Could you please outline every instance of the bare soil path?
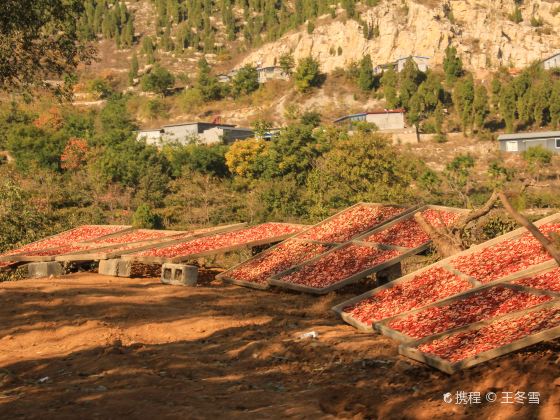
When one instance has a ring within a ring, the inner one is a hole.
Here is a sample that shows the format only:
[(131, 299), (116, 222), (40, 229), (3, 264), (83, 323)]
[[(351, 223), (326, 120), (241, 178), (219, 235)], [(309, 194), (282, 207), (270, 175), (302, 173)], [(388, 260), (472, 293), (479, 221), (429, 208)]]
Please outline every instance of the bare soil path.
[[(391, 418), (436, 419), (440, 418), (553, 419), (560, 416), (560, 340), (548, 342), (451, 376), (442, 373), (398, 355), (396, 343), (382, 336), (361, 334), (341, 322), (328, 310), (332, 305), (371, 286), (365, 285), (320, 298), (284, 292), (260, 292), (213, 282), (214, 272), (205, 272), (198, 288), (164, 286), (156, 279), (122, 279), (82, 273), (54, 279), (28, 280), (0, 284), (0, 418), (228, 418)], [(488, 403), (463, 406), (444, 403), (443, 393), (461, 391), (527, 391), (540, 392), (540, 405)], [(313, 330), (319, 333), (318, 339), (300, 340), (299, 334)]]

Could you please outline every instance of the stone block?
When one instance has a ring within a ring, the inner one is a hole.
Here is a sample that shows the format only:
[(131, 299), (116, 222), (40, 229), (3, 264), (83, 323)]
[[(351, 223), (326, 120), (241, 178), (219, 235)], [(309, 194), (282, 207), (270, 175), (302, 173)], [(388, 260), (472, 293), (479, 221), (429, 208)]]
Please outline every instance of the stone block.
[(196, 266), (181, 264), (173, 264), (167, 263), (162, 266), (161, 278), (161, 282), (165, 284), (188, 286), (192, 287), (196, 286), (197, 282), (198, 274), (198, 269)]
[(127, 260), (119, 259), (108, 259), (106, 260), (101, 260), (99, 263), (98, 273), (102, 275), (124, 277), (131, 277), (132, 262)]
[(37, 262), (35, 263), (31, 263), (27, 265), (28, 275), (27, 273), (28, 278), (39, 278), (53, 276), (59, 276), (63, 274), (63, 268), (61, 264), (57, 262)]

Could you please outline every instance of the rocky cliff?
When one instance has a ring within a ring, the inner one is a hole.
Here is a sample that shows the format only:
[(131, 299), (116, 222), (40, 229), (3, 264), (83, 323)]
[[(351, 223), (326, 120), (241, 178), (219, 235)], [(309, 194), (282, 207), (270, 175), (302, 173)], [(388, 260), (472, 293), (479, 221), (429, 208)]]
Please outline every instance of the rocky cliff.
[(523, 18), (522, 22), (516, 23), (509, 18), (515, 7), (514, 0), (453, 0), (449, 1), (427, 0), (381, 0), (377, 6), (362, 9), (361, 20), (378, 29), (378, 35), (369, 40), (364, 37), (362, 26), (355, 20), (332, 19), (328, 17), (320, 18), (311, 34), (304, 30), (288, 33), (276, 42), (267, 44), (245, 56), (243, 63), (260, 63), (264, 65), (273, 65), (283, 53), (292, 52), (296, 60), (311, 54), (320, 60), (323, 71), (329, 72), (338, 67), (345, 67), (352, 62), (360, 60), (365, 54), (370, 54), (375, 65), (385, 63), (407, 55), (423, 55), (432, 57), (432, 64), (440, 64), (443, 60), (444, 50), (450, 44), (455, 45), (468, 69), (479, 72), (503, 65), (509, 67), (521, 68), (536, 60), (540, 60), (560, 50), (560, 2), (549, 0), (526, 0), (520, 8)]

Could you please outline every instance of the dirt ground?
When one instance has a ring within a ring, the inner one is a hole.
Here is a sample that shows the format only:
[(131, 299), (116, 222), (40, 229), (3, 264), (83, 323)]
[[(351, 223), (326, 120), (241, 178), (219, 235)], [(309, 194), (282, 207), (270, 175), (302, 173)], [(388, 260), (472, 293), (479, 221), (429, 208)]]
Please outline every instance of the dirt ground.
[[(348, 288), (338, 294), (316, 297), (278, 291), (264, 292), (221, 284), (213, 279), (215, 272), (204, 272), (199, 287), (190, 288), (161, 285), (157, 279), (123, 279), (80, 273), (59, 278), (0, 283), (0, 418), (245, 418), (391, 418), (436, 419), (440, 418), (547, 419), (560, 418), (560, 340), (540, 344), (451, 376), (398, 355), (396, 342), (378, 335), (359, 333), (343, 323), (329, 310), (331, 306), (372, 286), (367, 284)], [(504, 404), (500, 402), (465, 405), (443, 402), (443, 394), (449, 392), (454, 396), (457, 391), (476, 392), (540, 392), (540, 404)], [(317, 339), (300, 339), (299, 334), (310, 331), (319, 332)]]

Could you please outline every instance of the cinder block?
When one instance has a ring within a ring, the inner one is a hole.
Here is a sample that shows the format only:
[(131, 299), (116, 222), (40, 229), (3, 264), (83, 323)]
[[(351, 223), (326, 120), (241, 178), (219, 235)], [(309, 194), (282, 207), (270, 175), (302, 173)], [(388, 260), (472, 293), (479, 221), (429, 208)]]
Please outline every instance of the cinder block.
[(125, 260), (121, 259), (118, 260), (117, 275), (120, 277), (127, 277), (127, 278), (131, 277), (132, 269), (132, 261)]
[(113, 276), (117, 276), (118, 274), (118, 268), (120, 259), (109, 259), (105, 260), (100, 260), (99, 262), (98, 273), (101, 275)]
[(173, 264), (167, 263), (162, 266), (161, 278), (161, 282), (165, 284), (191, 286), (191, 287), (196, 286), (197, 282), (198, 274), (198, 268), (195, 266), (180, 264)]
[(31, 263), (27, 265), (28, 272), (27, 274), (28, 278), (39, 278), (53, 276), (59, 276), (63, 274), (63, 268), (61, 264), (57, 262), (37, 262), (35, 263)]
[(124, 277), (131, 277), (132, 262), (121, 259), (108, 259), (106, 260), (101, 260), (99, 263), (98, 273), (102, 275)]

